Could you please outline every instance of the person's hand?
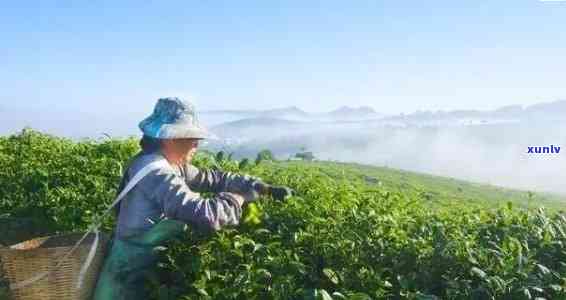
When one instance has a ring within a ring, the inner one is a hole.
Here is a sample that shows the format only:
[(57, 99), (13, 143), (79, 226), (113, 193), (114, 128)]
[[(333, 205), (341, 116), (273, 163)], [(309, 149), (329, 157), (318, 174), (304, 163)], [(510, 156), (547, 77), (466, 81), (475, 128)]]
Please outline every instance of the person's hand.
[(277, 200), (278, 201), (284, 201), (295, 194), (294, 190), (288, 187), (284, 186), (271, 186), (270, 189), (270, 193), (273, 199)]
[(252, 187), (259, 195), (264, 196), (269, 196), (271, 192), (271, 185), (268, 184), (262, 181), (255, 181), (252, 186)]
[(269, 196), (278, 201), (284, 201), (289, 197), (294, 195), (295, 193), (293, 189), (283, 186), (275, 186), (265, 183), (261, 181), (256, 181), (253, 185), (254, 190), (259, 194), (263, 196)]

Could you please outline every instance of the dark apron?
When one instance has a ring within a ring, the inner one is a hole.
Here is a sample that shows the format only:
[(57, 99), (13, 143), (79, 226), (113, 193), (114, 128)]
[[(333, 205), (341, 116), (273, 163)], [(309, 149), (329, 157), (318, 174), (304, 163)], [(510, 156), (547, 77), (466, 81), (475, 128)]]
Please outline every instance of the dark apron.
[(110, 253), (105, 259), (103, 268), (99, 276), (93, 300), (119, 300), (146, 299), (148, 294), (146, 283), (148, 278), (155, 269), (158, 258), (155, 247), (162, 246), (172, 239), (181, 236), (184, 231), (185, 223), (178, 221), (169, 219), (165, 219), (154, 225), (151, 230), (138, 236), (125, 240), (114, 238), (112, 242)]

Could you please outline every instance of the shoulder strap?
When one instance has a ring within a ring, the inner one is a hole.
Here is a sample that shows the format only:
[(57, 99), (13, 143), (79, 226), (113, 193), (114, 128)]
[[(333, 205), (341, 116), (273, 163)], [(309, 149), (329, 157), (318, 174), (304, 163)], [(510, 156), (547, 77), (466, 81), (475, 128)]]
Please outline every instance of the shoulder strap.
[(142, 179), (150, 173), (168, 166), (168, 162), (163, 158), (157, 160), (152, 162), (144, 167), (135, 174), (128, 182), (111, 205), (108, 208), (104, 215), (109, 211), (122, 200), (130, 190), (134, 188), (137, 184)]

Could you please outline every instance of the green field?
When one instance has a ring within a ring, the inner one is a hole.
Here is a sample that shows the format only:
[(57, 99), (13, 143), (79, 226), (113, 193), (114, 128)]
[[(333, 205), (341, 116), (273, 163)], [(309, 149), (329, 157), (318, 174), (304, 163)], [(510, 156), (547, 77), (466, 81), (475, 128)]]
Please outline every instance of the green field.
[[(473, 205), (478, 205), (482, 207), (494, 207), (505, 205), (509, 202), (524, 208), (536, 208), (543, 207), (551, 211), (566, 210), (566, 195), (546, 193), (537, 193), (506, 188), (490, 185), (465, 181), (447, 177), (443, 177), (388, 168), (351, 163), (323, 162), (314, 162), (310, 164), (321, 172), (325, 173), (333, 178), (338, 179), (344, 176), (350, 181), (364, 182), (369, 187), (377, 187), (387, 190), (407, 194), (413, 194), (422, 199), (424, 203), (433, 207), (441, 208), (447, 205), (459, 204), (468, 206)], [(292, 166), (294, 162), (289, 162), (283, 165)], [(294, 164), (301, 165), (307, 162), (300, 162)]]
[[(260, 222), (247, 222), (237, 227), (206, 234), (190, 229), (183, 240), (175, 242), (163, 255), (161, 266), (153, 283), (154, 299), (566, 299), (566, 215), (562, 210), (566, 205), (563, 197), (519, 191), (385, 168), (327, 162), (262, 162), (258, 164), (243, 164), (203, 152), (196, 157), (194, 164), (202, 168), (213, 168), (256, 175), (268, 182), (290, 186), (299, 193), (284, 204), (261, 198), (257, 204)], [(115, 140), (75, 142), (27, 130), (20, 134), (0, 139), (0, 222), (16, 224), (1, 227), (0, 243), (8, 244), (33, 235), (85, 230), (90, 222), (112, 201), (123, 169), (138, 148), (135, 140)], [(103, 223), (103, 229), (110, 231), (114, 225), (112, 218)]]

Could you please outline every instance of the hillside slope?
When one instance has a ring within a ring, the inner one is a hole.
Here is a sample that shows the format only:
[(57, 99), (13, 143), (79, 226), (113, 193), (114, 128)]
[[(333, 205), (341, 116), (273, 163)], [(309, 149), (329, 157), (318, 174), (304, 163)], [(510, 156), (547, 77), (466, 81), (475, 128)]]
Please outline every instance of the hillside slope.
[(323, 161), (313, 162), (294, 162), (281, 162), (281, 164), (289, 166), (309, 165), (334, 178), (339, 178), (343, 177), (353, 181), (363, 182), (370, 187), (375, 187), (416, 197), (426, 204), (435, 207), (441, 207), (445, 205), (479, 206), (495, 208), (510, 202), (520, 207), (532, 209), (542, 207), (553, 211), (566, 210), (566, 195), (525, 191), (466, 181), (453, 178), (437, 176), (389, 168), (352, 163), (344, 163)]

